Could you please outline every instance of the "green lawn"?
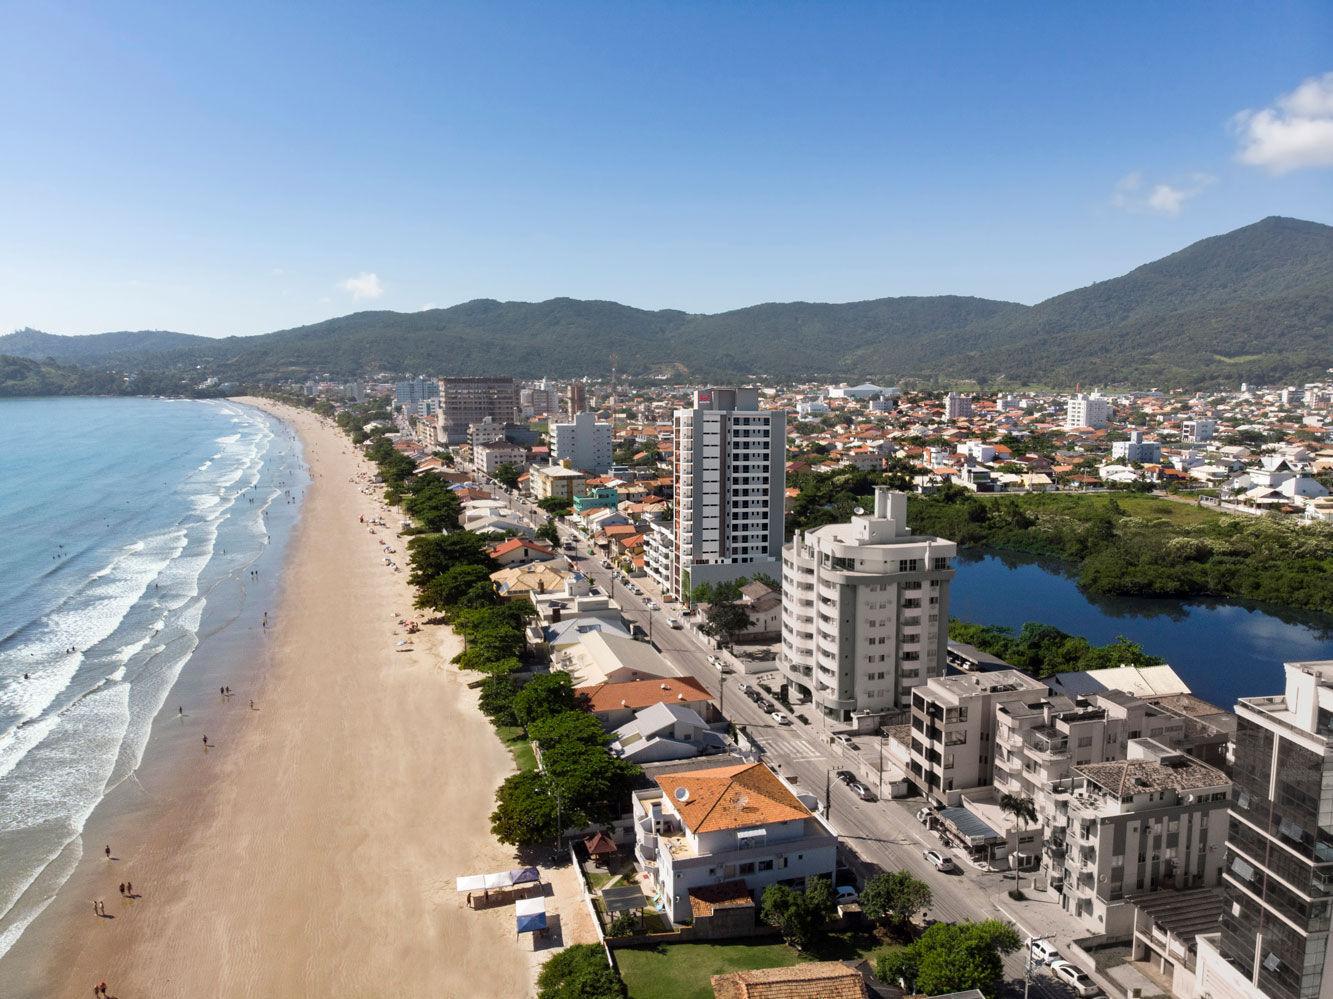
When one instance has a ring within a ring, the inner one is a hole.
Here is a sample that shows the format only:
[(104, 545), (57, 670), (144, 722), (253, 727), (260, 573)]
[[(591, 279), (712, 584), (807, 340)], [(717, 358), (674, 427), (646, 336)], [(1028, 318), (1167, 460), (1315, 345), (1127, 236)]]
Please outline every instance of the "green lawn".
[(496, 732), (514, 757), (514, 761), (520, 772), (528, 772), (536, 769), (536, 759), (531, 745), (520, 727), (505, 726), (496, 728)]
[(873, 966), (880, 955), (899, 948), (898, 944), (882, 944), (869, 935), (833, 937), (827, 954), (817, 956), (799, 954), (781, 942), (744, 940), (715, 943), (691, 943), (669, 944), (646, 948), (620, 948), (615, 951), (616, 960), (631, 999), (714, 999), (710, 976), (736, 971), (789, 966), (806, 961), (825, 959), (838, 960), (865, 957)]
[(665, 945), (652, 948), (622, 948), (615, 951), (616, 960), (631, 999), (714, 999), (710, 979), (713, 974), (770, 967), (786, 967), (808, 959), (781, 943), (734, 941), (722, 943), (688, 943)]

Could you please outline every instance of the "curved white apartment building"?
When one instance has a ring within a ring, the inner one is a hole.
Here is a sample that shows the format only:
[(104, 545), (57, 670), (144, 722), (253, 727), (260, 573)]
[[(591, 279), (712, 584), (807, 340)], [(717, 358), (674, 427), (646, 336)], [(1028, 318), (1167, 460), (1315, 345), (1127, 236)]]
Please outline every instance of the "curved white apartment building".
[(850, 523), (835, 524), (799, 533), (783, 549), (782, 672), (796, 698), (810, 701), (831, 720), (847, 722), (854, 712), (878, 712), (910, 706), (911, 690), (933, 676), (943, 675), (947, 649), (948, 593), (958, 546), (954, 542), (910, 533), (906, 525), (906, 495), (877, 487), (873, 515), (855, 515)]

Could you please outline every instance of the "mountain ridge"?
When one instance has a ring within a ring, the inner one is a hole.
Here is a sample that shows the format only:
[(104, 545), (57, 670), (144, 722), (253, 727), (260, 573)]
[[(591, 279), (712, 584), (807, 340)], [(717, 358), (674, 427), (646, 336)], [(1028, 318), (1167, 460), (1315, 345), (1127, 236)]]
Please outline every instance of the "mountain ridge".
[(1056, 295), (1034, 305), (961, 295), (903, 296), (846, 302), (767, 302), (717, 313), (641, 309), (611, 301), (558, 297), (539, 302), (477, 299), (415, 314), (373, 309), (265, 334), (209, 338), (165, 331), (122, 332), (70, 338), (28, 330), (0, 337), (0, 353), (71, 364), (196, 365), (235, 381), (322, 373), (349, 376), (377, 371), (570, 376), (606, 374), (616, 352), (622, 373), (646, 376), (668, 370), (693, 376), (852, 377), (873, 374), (938, 382), (974, 381), (983, 384), (1070, 384), (1076, 382), (1174, 384), (1295, 379), (1333, 365), (1333, 226), (1272, 215), (1245, 227), (1204, 239), (1115, 277)]

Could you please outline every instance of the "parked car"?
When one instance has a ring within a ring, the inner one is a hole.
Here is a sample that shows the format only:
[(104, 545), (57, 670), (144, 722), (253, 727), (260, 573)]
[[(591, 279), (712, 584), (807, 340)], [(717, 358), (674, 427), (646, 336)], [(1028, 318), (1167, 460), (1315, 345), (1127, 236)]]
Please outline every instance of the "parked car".
[(1057, 960), (1050, 965), (1050, 969), (1055, 977), (1067, 985), (1080, 997), (1090, 997), (1099, 995), (1101, 991), (1085, 972), (1067, 961)]
[(934, 810), (929, 806), (924, 806), (916, 812), (916, 819), (923, 824), (927, 824), (934, 813)]
[(855, 887), (848, 885), (840, 885), (835, 888), (838, 904), (851, 904), (856, 903), (859, 899), (859, 895)]
[(848, 784), (849, 789), (862, 800), (868, 802), (872, 802), (877, 800), (875, 794), (867, 787), (859, 781), (854, 781)]
[(677, 618), (671, 618), (668, 623), (672, 629), (679, 630), (683, 628), (682, 622)]
[(956, 869), (953, 860), (948, 856), (937, 850), (931, 849), (923, 850), (923, 855), (927, 861), (933, 865), (937, 871), (944, 872), (950, 872)]
[(852, 772), (845, 770), (840, 770), (835, 772), (835, 777), (842, 782), (850, 786), (856, 780), (855, 776)]
[(743, 682), (738, 685), (739, 690), (743, 693), (749, 694), (753, 689), (746, 683)]
[(850, 736), (843, 734), (833, 736), (837, 741), (848, 748), (855, 749), (859, 748), (857, 744)]
[(786, 726), (791, 724), (791, 722), (786, 715), (780, 712), (774, 711), (770, 713), (773, 720), (780, 726)]
[(1056, 947), (1050, 940), (1042, 939), (1031, 940), (1030, 946), (1033, 962), (1037, 964), (1051, 964), (1062, 959)]

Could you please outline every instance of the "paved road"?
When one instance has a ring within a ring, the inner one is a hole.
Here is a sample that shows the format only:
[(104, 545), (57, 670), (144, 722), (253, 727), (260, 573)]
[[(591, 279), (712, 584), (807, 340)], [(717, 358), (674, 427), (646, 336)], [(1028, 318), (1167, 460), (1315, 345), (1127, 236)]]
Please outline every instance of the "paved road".
[[(860, 861), (888, 870), (906, 869), (929, 884), (933, 894), (930, 917), (946, 921), (961, 921), (994, 916), (1014, 921), (1027, 936), (1053, 932), (1051, 925), (1025, 925), (1007, 902), (1005, 875), (978, 871), (968, 866), (952, 874), (939, 873), (922, 855), (926, 848), (940, 848), (938, 839), (913, 818), (922, 800), (864, 802), (829, 773), (838, 769), (850, 769), (834, 747), (822, 742), (820, 729), (797, 722), (783, 727), (741, 692), (740, 684), (756, 684), (758, 677), (737, 674), (723, 675), (707, 660), (718, 653), (691, 628), (672, 629), (667, 622), (680, 617), (676, 610), (651, 609), (587, 552), (588, 540), (565, 525), (558, 525), (562, 539), (577, 546), (573, 565), (618, 602), (624, 615), (651, 633), (654, 645), (679, 672), (699, 680), (717, 699), (721, 710), (736, 726), (745, 728), (763, 748), (765, 761), (774, 766), (790, 781), (824, 801), (827, 787), (833, 800), (825, 816), (839, 836), (844, 850), (852, 850)], [(1030, 994), (1046, 999), (1063, 999), (1073, 993), (1042, 970), (1035, 973)], [(1022, 995), (1023, 953), (1008, 956), (1004, 965), (1010, 980), (1006, 994)], [(539, 507), (511, 494), (512, 503), (536, 525), (547, 519)], [(1073, 929), (1077, 922), (1053, 905), (1052, 910), (1062, 928)], [(1055, 931), (1056, 944), (1065, 946), (1073, 934)]]

